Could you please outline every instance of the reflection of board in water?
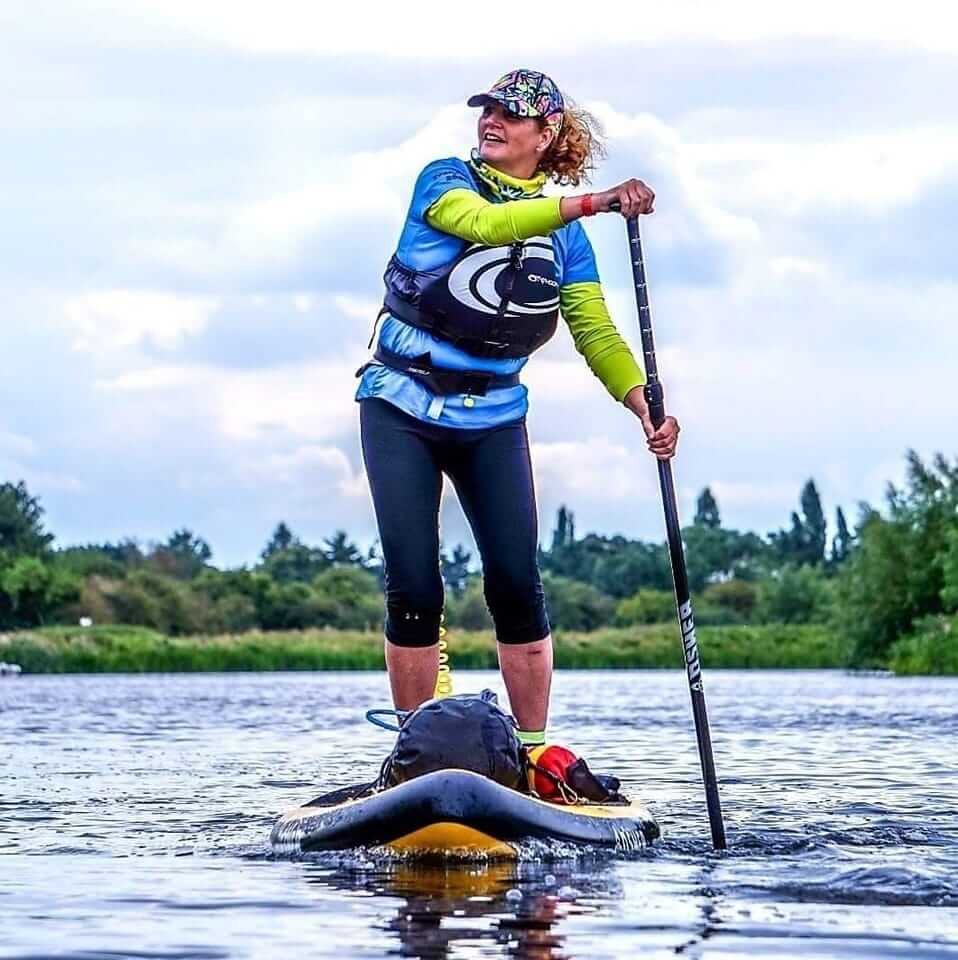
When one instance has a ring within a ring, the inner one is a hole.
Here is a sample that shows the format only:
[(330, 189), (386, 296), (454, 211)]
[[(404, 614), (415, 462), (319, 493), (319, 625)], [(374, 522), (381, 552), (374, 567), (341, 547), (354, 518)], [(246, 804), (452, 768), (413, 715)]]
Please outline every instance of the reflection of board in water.
[(376, 860), (374, 865), (367, 860), (339, 862), (326, 857), (304, 866), (307, 883), (354, 894), (359, 889), (370, 896), (398, 898), (400, 903), (383, 927), (398, 938), (402, 955), (439, 959), (460, 955), (459, 950), (470, 949), (470, 955), (506, 956), (495, 951), (497, 947), (507, 948), (509, 956), (546, 959), (566, 956), (564, 922), (571, 912), (580, 917), (597, 909), (596, 904), (622, 898), (621, 885), (613, 872), (599, 860), (590, 860), (586, 869), (577, 869), (568, 862), (498, 862), (481, 865), (431, 864), (395, 858)]
[(462, 770), (441, 770), (377, 793), (344, 800), (342, 794), (323, 797), (282, 817), (273, 828), (270, 841), (275, 848), (286, 851), (332, 850), (383, 845), (408, 856), (495, 859), (514, 859), (517, 855), (516, 842), (534, 837), (631, 851), (646, 846), (659, 836), (659, 827), (641, 803), (556, 805), (522, 794), (477, 774)]

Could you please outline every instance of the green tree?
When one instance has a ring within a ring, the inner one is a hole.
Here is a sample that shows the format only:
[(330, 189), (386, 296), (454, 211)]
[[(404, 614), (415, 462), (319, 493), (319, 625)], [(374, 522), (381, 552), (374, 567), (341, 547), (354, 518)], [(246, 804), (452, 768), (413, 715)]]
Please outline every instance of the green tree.
[(733, 578), (728, 580), (709, 585), (702, 593), (702, 600), (706, 603), (725, 609), (731, 612), (739, 622), (747, 623), (753, 620), (759, 602), (760, 587), (756, 582)]
[(454, 595), (460, 595), (465, 589), (471, 576), (469, 565), (471, 558), (471, 553), (465, 550), (466, 549), (460, 544), (455, 547), (451, 556), (445, 551), (441, 552), (440, 559), (441, 575), (447, 589)]
[(318, 626), (329, 626), (335, 622), (337, 610), (335, 601), (327, 595), (317, 593), (309, 585), (298, 582), (279, 584), (265, 578), (269, 583), (256, 596), (257, 619), (263, 628), (275, 630), (302, 629)]
[(567, 542), (562, 546), (548, 552), (540, 551), (540, 565), (543, 571), (585, 583), (616, 598), (627, 597), (642, 587), (669, 589), (671, 578), (668, 555), (663, 544), (649, 544), (619, 536), (608, 538), (591, 533), (581, 539)]
[(709, 487), (705, 487), (697, 499), (694, 524), (716, 529), (721, 527), (721, 522), (718, 504)]
[(323, 606), (331, 609), (332, 615), (327, 624), (342, 629), (371, 629), (381, 627), (383, 618), (383, 601), (379, 583), (374, 575), (358, 567), (334, 566), (317, 575), (313, 583), (314, 592), (321, 599)]
[(20, 556), (0, 572), (0, 627), (37, 626), (45, 623), (58, 612), (62, 606), (76, 599), (80, 591), (80, 579), (65, 570), (57, 568), (36, 556)]
[(471, 579), (462, 593), (458, 595), (453, 595), (447, 598), (446, 609), (446, 622), (448, 627), (456, 627), (467, 630), (481, 630), (493, 628), (493, 622), (485, 600), (482, 577), (476, 577)]
[(70, 547), (57, 551), (55, 556), (57, 566), (81, 577), (100, 576), (121, 580), (127, 573), (127, 566), (102, 546), (92, 545)]
[(796, 512), (791, 513), (791, 529), (770, 534), (770, 539), (776, 549), (781, 560), (798, 566), (803, 564), (820, 565), (824, 560), (827, 537), (827, 526), (820, 498), (814, 480), (809, 479), (803, 487), (800, 497), (801, 516)]
[(256, 600), (256, 574), (240, 567), (240, 569), (223, 571), (208, 568), (190, 583), (193, 592), (202, 596), (207, 613), (206, 629), (213, 631), (240, 632), (258, 626)]
[(159, 572), (177, 579), (188, 580), (197, 576), (205, 569), (212, 557), (211, 549), (206, 541), (184, 528), (174, 532), (165, 543), (154, 548), (149, 557), (150, 564)]
[(786, 565), (773, 575), (760, 582), (757, 610), (759, 621), (767, 623), (772, 622), (795, 624), (827, 621), (831, 610), (830, 582), (820, 567)]
[(131, 538), (127, 538), (114, 544), (106, 543), (93, 548), (101, 551), (114, 561), (129, 570), (143, 568), (145, 561), (145, 556), (137, 541)]
[(574, 514), (561, 504), (557, 513), (556, 526), (552, 535), (552, 551), (564, 547), (573, 543), (575, 539)]
[(320, 573), (331, 565), (330, 561), (320, 549), (307, 546), (295, 539), (288, 547), (274, 550), (263, 561), (261, 570), (279, 583), (310, 583)]
[(116, 582), (112, 586), (108, 597), (118, 623), (146, 626), (171, 635), (181, 635), (204, 632), (208, 626), (208, 609), (203, 596), (193, 591), (187, 583), (152, 569), (146, 569), (132, 572), (125, 580)]
[(943, 585), (941, 596), (944, 609), (948, 613), (958, 612), (958, 523), (947, 531), (946, 535), (942, 561)]
[(262, 560), (266, 561), (275, 554), (287, 550), (299, 541), (294, 535), (291, 530), (285, 523), (281, 521), (274, 530), (269, 541), (260, 555)]
[(53, 539), (53, 535), (45, 531), (43, 525), (43, 517), (44, 511), (36, 497), (31, 496), (24, 482), (20, 480), (17, 484), (7, 483), (0, 484), (0, 553), (13, 557), (26, 555), (39, 556), (46, 553)]
[(574, 631), (588, 631), (611, 623), (615, 605), (613, 599), (591, 585), (561, 577), (546, 575), (543, 580), (550, 620), (553, 628)]
[(331, 562), (321, 549), (308, 546), (299, 539), (284, 522), (279, 522), (270, 539), (261, 553), (262, 570), (279, 583), (291, 583), (296, 582), (311, 583), (317, 575), (330, 566)]
[(614, 621), (617, 626), (629, 626), (641, 624), (664, 623), (676, 619), (677, 615), (674, 593), (670, 591), (647, 589), (642, 589), (630, 597), (620, 601), (616, 607)]
[(707, 584), (734, 577), (745, 579), (754, 579), (764, 571), (768, 550), (762, 539), (753, 533), (743, 534), (737, 531), (700, 524), (693, 524), (682, 529), (690, 588), (694, 593), (702, 590)]
[(854, 538), (849, 530), (843, 510), (839, 505), (836, 510), (836, 533), (832, 542), (830, 563), (833, 568), (837, 568), (847, 560), (854, 543)]
[(339, 530), (324, 541), (324, 555), (330, 564), (362, 566), (364, 561), (363, 557), (357, 546), (349, 541), (345, 531)]
[(943, 612), (951, 595), (945, 571), (950, 568), (954, 531), (958, 523), (958, 460), (954, 465), (939, 453), (928, 466), (912, 451), (908, 451), (905, 485), (900, 489), (890, 484), (886, 494), (887, 516), (863, 506), (861, 524), (857, 532), (857, 547), (843, 566), (839, 579), (838, 624), (853, 644), (856, 663), (882, 663), (892, 643), (911, 629), (913, 623), (926, 616)]

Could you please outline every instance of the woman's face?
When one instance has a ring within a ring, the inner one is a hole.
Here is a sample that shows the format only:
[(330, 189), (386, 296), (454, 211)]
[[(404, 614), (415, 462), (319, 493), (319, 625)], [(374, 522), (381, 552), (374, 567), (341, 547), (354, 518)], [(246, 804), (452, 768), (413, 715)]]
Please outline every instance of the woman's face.
[(512, 115), (499, 103), (489, 102), (483, 108), (478, 121), (479, 152), (482, 159), (492, 165), (505, 171), (528, 170), (528, 176), (532, 175), (552, 138), (552, 131), (537, 119)]

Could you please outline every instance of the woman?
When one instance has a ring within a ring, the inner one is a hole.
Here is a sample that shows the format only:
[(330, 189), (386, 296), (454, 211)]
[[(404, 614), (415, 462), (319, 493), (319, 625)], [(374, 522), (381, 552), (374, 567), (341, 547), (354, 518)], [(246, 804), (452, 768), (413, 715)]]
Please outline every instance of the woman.
[(420, 173), (399, 245), (385, 272), (386, 294), (374, 360), (360, 371), (362, 446), (382, 544), (386, 575), (386, 661), (396, 709), (411, 710), (433, 695), (438, 670), (438, 632), (444, 599), (439, 563), (438, 517), (443, 473), (451, 478), (480, 549), (487, 603), (495, 623), (499, 662), (523, 743), (544, 743), (552, 670), (552, 642), (537, 563), (537, 517), (525, 422), (527, 395), (517, 376), (531, 353), (554, 334), (560, 310), (579, 352), (610, 393), (639, 418), (652, 454), (665, 460), (674, 454), (680, 427), (671, 416), (655, 430), (643, 394), (644, 374), (613, 325), (604, 302), (591, 246), (578, 220), (608, 211), (616, 200), (624, 217), (653, 212), (654, 192), (635, 178), (605, 191), (558, 198), (541, 195), (547, 178), (561, 185), (579, 185), (599, 149), (588, 114), (568, 106), (552, 80), (541, 73), (520, 68), (501, 78), (489, 91), (469, 98), (469, 106), (483, 108), (478, 121), (478, 145), (468, 162), (452, 158), (432, 162)]

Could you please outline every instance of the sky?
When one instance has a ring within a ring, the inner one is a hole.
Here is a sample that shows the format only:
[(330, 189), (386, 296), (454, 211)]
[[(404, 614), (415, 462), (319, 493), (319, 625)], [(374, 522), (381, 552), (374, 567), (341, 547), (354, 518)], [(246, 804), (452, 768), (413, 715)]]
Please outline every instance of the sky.
[[(814, 477), (830, 517), (840, 504), (853, 519), (860, 501), (880, 503), (887, 482), (901, 480), (906, 449), (955, 455), (958, 416), (955, 227), (958, 206), (958, 15), (945, 3), (875, 4), (637, 3), (550, 4), (536, 25), (514, 25), (481, 6), (347, 4), (336, 8), (290, 0), (247, 6), (213, 0), (78, 0), (35, 7), (8, 0), (0, 10), (0, 85), (4, 117), (0, 163), (0, 481), (27, 481), (60, 545), (137, 538), (150, 543), (186, 526), (209, 542), (218, 565), (252, 564), (279, 520), (313, 544), (341, 528), (366, 547), (377, 535), (359, 450), (355, 379), (382, 295), (382, 271), (396, 244), (417, 172), (433, 158), (469, 155), (477, 115), (464, 101), (518, 64), (546, 71), (606, 129), (608, 157), (592, 178), (596, 190), (637, 175), (657, 192), (656, 213), (642, 222), (659, 364), (668, 406), (684, 426), (674, 467), (682, 517), (691, 519), (697, 492), (710, 485), (727, 526), (764, 532), (786, 526), (804, 481)], [(664, 539), (656, 472), (636, 419), (607, 395), (561, 329), (524, 372), (542, 538), (547, 544), (560, 503), (575, 511), (577, 531)], [(613, 318), (630, 344), (639, 340), (623, 219), (610, 214), (587, 221)], [(442, 540), (471, 543), (453, 493), (443, 501)]]

